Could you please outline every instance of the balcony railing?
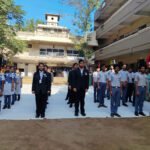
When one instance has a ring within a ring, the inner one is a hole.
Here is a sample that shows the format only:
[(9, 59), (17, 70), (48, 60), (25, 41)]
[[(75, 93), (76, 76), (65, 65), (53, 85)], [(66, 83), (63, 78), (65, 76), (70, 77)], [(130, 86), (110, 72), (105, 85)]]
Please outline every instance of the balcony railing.
[(150, 45), (150, 40), (149, 42), (150, 36), (150, 27), (147, 27), (147, 28), (140, 30), (133, 34), (123, 38), (124, 39), (120, 39), (120, 40), (108, 45), (108, 46), (105, 47), (100, 49), (99, 50), (95, 52), (95, 57), (100, 57), (102, 59), (113, 57), (120, 55), (128, 54), (129, 53), (143, 50), (144, 49), (149, 49)]

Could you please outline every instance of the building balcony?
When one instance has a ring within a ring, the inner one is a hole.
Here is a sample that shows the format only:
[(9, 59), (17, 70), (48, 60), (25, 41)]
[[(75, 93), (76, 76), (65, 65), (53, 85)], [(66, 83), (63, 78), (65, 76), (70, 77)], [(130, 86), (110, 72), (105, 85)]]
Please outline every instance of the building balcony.
[(71, 39), (69, 34), (67, 33), (58, 33), (42, 32), (18, 32), (17, 34), (17, 38), (18, 38), (25, 41), (30, 41), (30, 42), (34, 41), (49, 42), (64, 43), (73, 44), (72, 40)]
[(121, 6), (128, 0), (104, 0), (99, 9), (95, 12), (95, 17), (94, 15), (95, 21), (101, 22), (99, 21), (103, 21), (109, 18), (116, 10), (120, 8), (120, 6)]
[(143, 50), (147, 50), (150, 49), (150, 27), (146, 27), (145, 29), (140, 30), (133, 34), (113, 43), (103, 48), (102, 48), (95, 52), (95, 56), (96, 60), (102, 60), (110, 58), (114, 58), (118, 56), (129, 54), (134, 54), (135, 52), (139, 52)]
[(38, 54), (40, 55), (31, 56), (28, 52), (23, 52), (25, 53), (18, 54), (13, 57), (13, 62), (20, 63), (25, 63), (36, 64), (40, 62), (44, 62), (45, 63), (50, 64), (54, 65), (52, 64), (58, 65), (56, 64), (62, 65), (67, 64), (65, 65), (69, 64), (67, 65), (72, 65), (72, 63), (76, 62), (80, 59), (83, 59), (83, 57), (80, 57), (76, 55), (69, 56), (61, 55), (63, 56), (46, 55), (42, 55)]
[(150, 1), (148, 0), (128, 0), (125, 4), (112, 15), (107, 21), (97, 28), (96, 32), (97, 36), (97, 39), (104, 37), (109, 35), (109, 33), (113, 33), (120, 29), (122, 27), (128, 25), (132, 22), (137, 19), (141, 16), (141, 12), (140, 14), (139, 12), (146, 9), (146, 7), (150, 6)]

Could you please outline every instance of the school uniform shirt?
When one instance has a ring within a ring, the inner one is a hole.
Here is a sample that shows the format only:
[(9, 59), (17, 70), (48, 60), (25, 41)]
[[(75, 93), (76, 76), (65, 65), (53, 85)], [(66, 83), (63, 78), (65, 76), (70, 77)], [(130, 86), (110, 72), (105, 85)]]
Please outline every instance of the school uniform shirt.
[(2, 88), (2, 83), (4, 80), (4, 74), (0, 73), (0, 91)]
[[(0, 93), (2, 90), (2, 83), (4, 80), (4, 75), (0, 73)], [(1, 101), (1, 96), (0, 99)]]
[(109, 80), (111, 81), (111, 86), (114, 87), (121, 87), (121, 77), (120, 73), (116, 74), (117, 73), (112, 73)]
[(128, 83), (133, 83), (134, 79), (134, 73), (132, 72), (130, 73), (129, 71), (127, 75), (128, 79)]
[(104, 83), (108, 82), (107, 81), (107, 72), (105, 72), (101, 71), (99, 74), (99, 82)]
[(112, 73), (114, 73), (114, 71), (112, 70), (108, 70), (107, 73), (107, 79), (109, 80)]
[(147, 83), (147, 75), (146, 74), (138, 73), (135, 78), (135, 82), (139, 83), (138, 84), (138, 86), (142, 86), (146, 87)]
[(4, 87), (4, 95), (12, 95), (12, 79), (13, 81), (12, 77), (12, 73), (4, 73), (4, 82), (5, 80), (4, 84), (5, 82)]
[[(14, 88), (16, 85), (16, 73), (12, 72), (11, 74), (12, 76), (13, 81), (14, 79)], [(16, 93), (15, 87), (13, 91), (12, 90), (12, 95)]]
[(22, 79), (21, 75), (18, 75), (17, 73), (16, 78), (16, 94), (21, 94), (21, 83)]
[(100, 74), (96, 71), (94, 72), (93, 73), (93, 82), (96, 83), (98, 82), (98, 74)]
[(121, 81), (123, 82), (127, 82), (128, 80), (128, 72), (123, 70), (122, 70), (119, 72), (121, 76)]

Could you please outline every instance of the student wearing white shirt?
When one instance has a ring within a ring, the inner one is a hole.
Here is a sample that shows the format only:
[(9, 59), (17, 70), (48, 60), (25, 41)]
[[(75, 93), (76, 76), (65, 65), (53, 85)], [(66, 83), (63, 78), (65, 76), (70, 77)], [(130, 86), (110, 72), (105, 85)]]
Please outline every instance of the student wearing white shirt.
[(145, 66), (141, 66), (140, 68), (140, 72), (136, 75), (135, 79), (136, 85), (136, 92), (135, 107), (135, 116), (140, 116), (138, 115), (146, 116), (143, 111), (143, 106), (146, 94), (147, 82), (147, 77), (145, 73)]
[(16, 97), (17, 101), (20, 101), (21, 95), (22, 81), (21, 72), (18, 70), (16, 70), (16, 86), (15, 84)]
[(105, 72), (106, 68), (104, 64), (102, 67), (102, 70), (99, 74), (99, 83), (98, 88), (100, 89), (98, 94), (99, 102), (99, 106), (97, 107), (106, 107), (104, 108), (108, 107), (104, 104), (105, 93), (106, 91), (107, 81), (107, 74), (106, 70)]
[(93, 72), (93, 81), (94, 95), (94, 103), (97, 103), (98, 101), (98, 77), (100, 70), (100, 68), (97, 68), (96, 71)]
[(127, 66), (125, 65), (123, 65), (121, 72), (120, 70), (122, 85), (123, 83), (122, 88), (122, 102), (123, 106), (127, 107), (129, 105), (126, 104), (127, 100), (126, 101), (127, 95), (127, 89), (128, 81), (127, 74), (128, 72), (126, 70)]
[(118, 113), (118, 109), (120, 102), (120, 98), (122, 89), (122, 85), (121, 76), (119, 73), (119, 66), (117, 65), (115, 65), (115, 72), (111, 74), (109, 81), (110, 90), (111, 98), (111, 109), (110, 107), (111, 111), (111, 117), (118, 116), (116, 117), (121, 117)]
[[(110, 66), (110, 70), (107, 71), (107, 79), (108, 81), (112, 73), (114, 73), (114, 67), (112, 66)], [(107, 94), (106, 94), (109, 101), (110, 99), (110, 88), (108, 86), (107, 90)]]
[(1, 105), (3, 93), (4, 85), (4, 76), (2, 72), (1, 74), (1, 67), (0, 69), (0, 112), (1, 110)]
[(8, 66), (7, 65), (6, 70), (4, 74), (4, 104), (3, 109), (8, 109), (6, 108), (10, 109), (11, 107), (11, 97), (12, 93), (14, 90), (14, 80), (12, 76), (12, 73), (10, 71), (10, 67)]
[(132, 70), (132, 68), (129, 68), (127, 76), (128, 80), (127, 92), (127, 96), (126, 100), (127, 98), (127, 102), (129, 98), (129, 102), (132, 102), (131, 98), (133, 94), (134, 88), (134, 75), (133, 77), (134, 74)]

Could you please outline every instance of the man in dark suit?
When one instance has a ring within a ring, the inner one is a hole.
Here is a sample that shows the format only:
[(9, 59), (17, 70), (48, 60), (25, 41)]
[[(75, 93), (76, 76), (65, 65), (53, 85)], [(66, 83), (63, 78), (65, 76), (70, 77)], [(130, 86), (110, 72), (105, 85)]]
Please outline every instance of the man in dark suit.
[(80, 108), (81, 114), (82, 116), (86, 116), (84, 107), (85, 103), (85, 95), (88, 90), (89, 86), (89, 71), (85, 68), (85, 64), (84, 60), (80, 60), (79, 63), (79, 68), (74, 71), (73, 76), (73, 91), (76, 92), (77, 92), (77, 99), (75, 103), (75, 116), (78, 116), (79, 110), (79, 106), (80, 104)]
[(47, 74), (48, 80), (49, 80), (50, 88), (50, 93), (47, 94), (47, 100), (46, 104), (48, 104), (48, 97), (50, 96), (51, 90), (51, 86), (52, 80), (51, 82), (52, 79), (51, 74), (48, 69), (49, 69), (47, 65), (45, 65), (44, 69)]
[(74, 71), (78, 68), (78, 64), (76, 63), (74, 63), (72, 67), (72, 69), (69, 73), (68, 78), (68, 88), (69, 98), (68, 105), (69, 103), (71, 108), (73, 104), (73, 102), (74, 104), (77, 97), (75, 96), (77, 95), (73, 90), (73, 77)]
[(45, 111), (46, 105), (47, 95), (50, 91), (50, 84), (49, 79), (46, 72), (44, 70), (44, 65), (43, 63), (39, 63), (38, 70), (38, 71), (34, 73), (32, 87), (32, 93), (35, 94), (36, 102), (36, 118), (42, 117), (40, 118), (45, 118)]

